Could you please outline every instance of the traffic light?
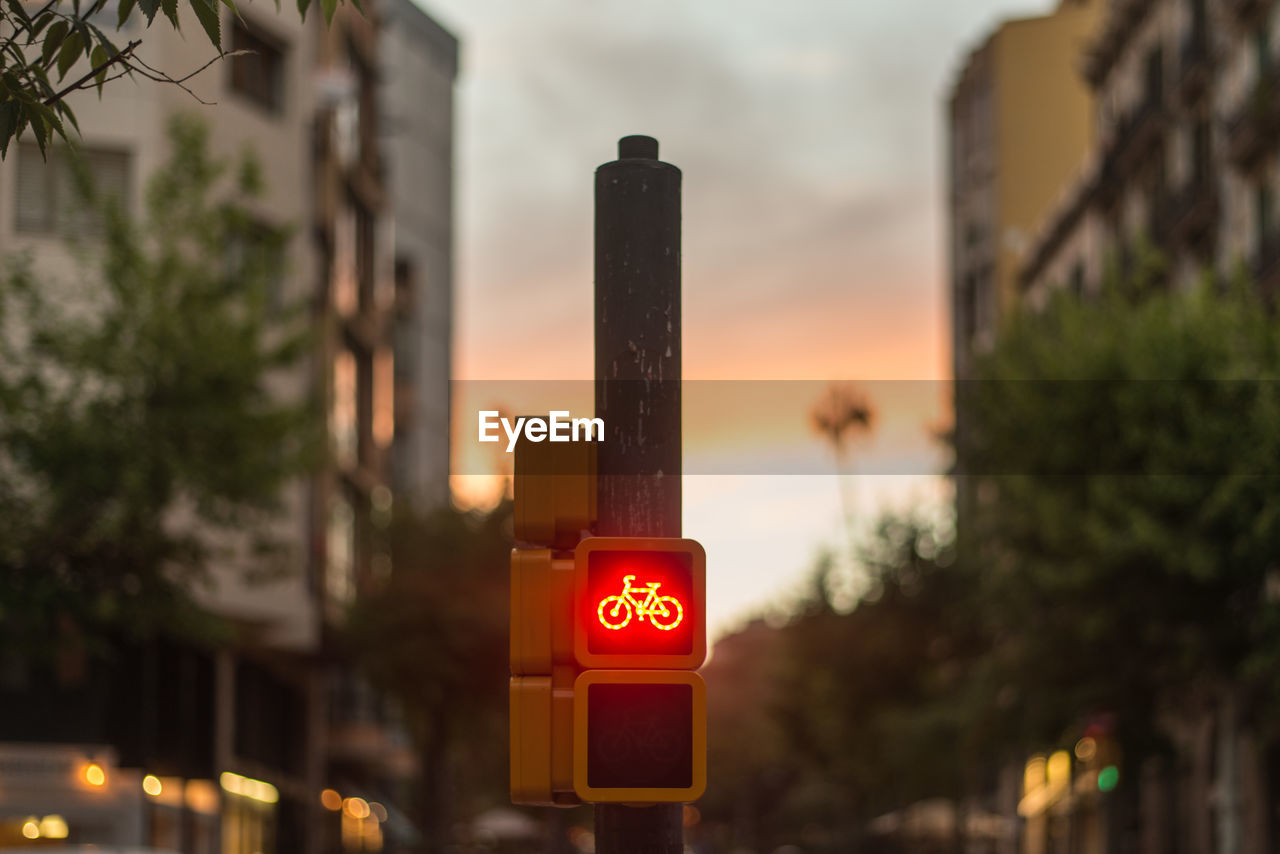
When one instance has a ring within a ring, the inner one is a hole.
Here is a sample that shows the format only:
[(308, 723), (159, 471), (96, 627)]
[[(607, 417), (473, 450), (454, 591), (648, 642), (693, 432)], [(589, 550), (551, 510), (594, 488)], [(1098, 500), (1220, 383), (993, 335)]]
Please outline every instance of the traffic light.
[(685, 802), (697, 799), (705, 787), (706, 736), (705, 685), (695, 670), (706, 659), (705, 552), (696, 541), (676, 538), (580, 537), (593, 526), (595, 478), (588, 457), (552, 459), (574, 445), (522, 444), (516, 448), (516, 547), (511, 562), (510, 736), (512, 800), (521, 804), (570, 805), (582, 802)]
[(705, 683), (694, 671), (706, 657), (705, 600), (705, 551), (690, 538), (586, 538), (577, 545), (574, 557), (575, 660), (584, 670), (574, 681), (574, 791), (587, 802), (686, 802), (698, 799), (705, 787), (706, 725)]
[(580, 674), (574, 682), (574, 790), (584, 802), (693, 802), (704, 792), (706, 779), (706, 710), (705, 683), (696, 672), (675, 670), (588, 670)]
[(513, 803), (566, 806), (581, 803), (573, 789), (573, 681), (579, 671), (573, 656), (573, 604), (574, 561), (570, 550), (595, 522), (594, 446), (568, 443), (522, 443), (517, 447), (514, 525), (518, 546), (511, 556), (510, 645), (510, 786)]
[(579, 622), (574, 641), (575, 660), (584, 668), (697, 669), (706, 657), (705, 602), (705, 553), (700, 544), (687, 538), (586, 538), (575, 548), (575, 611)]

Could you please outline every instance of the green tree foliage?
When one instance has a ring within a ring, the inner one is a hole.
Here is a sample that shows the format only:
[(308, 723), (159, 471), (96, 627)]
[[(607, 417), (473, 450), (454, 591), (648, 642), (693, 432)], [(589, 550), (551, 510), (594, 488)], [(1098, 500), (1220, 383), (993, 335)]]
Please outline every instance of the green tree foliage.
[[(0, 160), (5, 156), (10, 142), (29, 128), (43, 153), (55, 134), (68, 142), (67, 124), (78, 129), (74, 113), (65, 97), (78, 90), (96, 87), (100, 95), (103, 84), (124, 75), (135, 75), (159, 82), (180, 83), (189, 77), (175, 78), (143, 61), (135, 53), (145, 39), (134, 39), (121, 46), (106, 30), (118, 30), (141, 15), (148, 29), (161, 12), (175, 30), (179, 30), (180, 0), (116, 0), (110, 22), (104, 20), (109, 0), (51, 0), (31, 8), (22, 0), (0, 1)], [(222, 57), (221, 5), (238, 14), (234, 0), (185, 0), (210, 42)], [(331, 21), (340, 0), (320, 0), (326, 22)], [(312, 0), (297, 0), (299, 13), (305, 17)], [(361, 9), (360, 0), (352, 0), (354, 7)]]
[(765, 849), (788, 843), (821, 850), (847, 850), (858, 843), (872, 817), (921, 798), (959, 796), (969, 779), (977, 746), (966, 730), (971, 718), (967, 680), (986, 644), (966, 605), (973, 585), (956, 566), (949, 536), (922, 518), (885, 517), (859, 558), (868, 575), (867, 593), (847, 612), (835, 607), (830, 593), (834, 563), (828, 558), (818, 562), (810, 591), (785, 624), (774, 630), (759, 622), (717, 644), (707, 671), (711, 722), (709, 789), (703, 810), (711, 826), (727, 826), (726, 845)]
[(993, 351), (976, 362), (977, 381), (966, 384), (958, 404), (967, 421), (961, 453), (974, 497), (965, 557), (982, 570), (984, 615), (994, 634), (989, 673), (1017, 695), (1007, 730), (1029, 742), (1054, 740), (1079, 716), (1094, 711), (1116, 711), (1129, 750), (1146, 750), (1157, 712), (1175, 713), (1222, 694), (1243, 691), (1261, 720), (1274, 720), (1279, 643), (1280, 497), (1276, 477), (1280, 451), (1280, 335), (1273, 314), (1251, 287), (1208, 282), (1185, 292), (1114, 286), (1087, 301), (1059, 293), (1043, 310), (1020, 317), (1003, 333)]
[(393, 569), (382, 585), (361, 595), (349, 617), (346, 638), (364, 673), (401, 705), (420, 752), (422, 771), (420, 819), (431, 851), (444, 850), (447, 829), (487, 807), (506, 802), (507, 756), (498, 746), (506, 744), (510, 551), (512, 546), (512, 509), (509, 501), (488, 513), (441, 509), (424, 517), (409, 511), (397, 511), (388, 532)]
[(193, 616), (186, 591), (205, 576), (213, 560), (236, 560), (248, 570), (277, 568), (280, 544), (270, 530), (286, 482), (305, 470), (317, 447), (314, 408), (304, 399), (287, 400), (268, 388), (308, 350), (299, 312), (272, 311), (270, 293), (280, 276), (284, 234), (258, 228), (246, 207), (260, 189), (251, 159), (233, 164), (211, 158), (203, 125), (179, 119), (170, 126), (172, 157), (150, 181), (145, 217), (136, 221), (113, 200), (94, 197), (87, 174), (79, 173), (85, 208), (101, 215), (102, 236), (81, 242), (82, 276), (71, 282), (37, 278), (30, 263), (12, 257), (0, 285), (0, 564), (0, 649), (49, 652), (52, 638), (88, 638), (125, 629), (144, 634), (178, 625)]

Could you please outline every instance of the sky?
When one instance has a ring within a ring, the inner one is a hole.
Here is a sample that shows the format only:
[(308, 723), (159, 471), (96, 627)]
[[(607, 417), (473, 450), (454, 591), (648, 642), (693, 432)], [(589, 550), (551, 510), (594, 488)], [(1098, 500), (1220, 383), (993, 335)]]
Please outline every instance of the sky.
[[(767, 420), (782, 425), (753, 446), (704, 432), (700, 447), (731, 446), (738, 461), (720, 474), (686, 472), (684, 532), (704, 543), (708, 554), (708, 621), (713, 637), (747, 618), (792, 602), (823, 549), (848, 553), (847, 517), (861, 537), (884, 508), (939, 515), (949, 499), (936, 434), (948, 417), (944, 380), (950, 375), (943, 226), (944, 107), (951, 80), (966, 56), (1000, 20), (1049, 11), (1046, 0), (644, 0), (418, 0), (462, 41), (455, 128), (457, 210), (455, 387), (455, 472), (479, 470), (468, 444), (477, 407), (513, 404), (468, 393), (482, 381), (585, 380), (592, 370), (592, 186), (595, 167), (615, 158), (617, 138), (639, 132), (659, 139), (660, 156), (683, 171), (683, 361), (686, 380), (848, 380), (866, 389), (878, 414), (875, 431), (858, 450), (844, 479), (834, 474), (766, 474), (754, 461), (785, 446), (814, 459), (829, 451), (810, 429), (803, 401)], [(477, 501), (493, 483), (459, 476), (454, 489)], [(895, 409), (893, 389), (912, 388), (913, 406)], [(691, 441), (686, 404), (686, 452)]]

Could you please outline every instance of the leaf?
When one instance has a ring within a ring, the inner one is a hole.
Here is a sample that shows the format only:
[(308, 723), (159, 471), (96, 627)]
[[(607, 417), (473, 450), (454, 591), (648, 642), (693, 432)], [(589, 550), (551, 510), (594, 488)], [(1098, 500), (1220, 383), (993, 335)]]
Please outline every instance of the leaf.
[(311, 0), (297, 0), (297, 4), (298, 10), (303, 21), (305, 21), (306, 15), (311, 2)]
[(212, 43), (222, 53), (219, 9), (216, 0), (191, 0), (192, 7), (199, 21)]
[(336, 11), (338, 0), (321, 0), (322, 7), (326, 20), (326, 24), (331, 24), (334, 15)]
[(0, 101), (0, 161), (6, 156), (9, 143), (16, 134), (21, 110), (19, 102), (13, 100)]
[(120, 0), (118, 8), (117, 23), (117, 30), (121, 29), (127, 21), (135, 5), (136, 0)]
[(148, 27), (153, 21), (156, 13), (160, 7), (160, 0), (137, 0), (138, 6), (143, 12), (147, 19)]
[(49, 28), (42, 47), (41, 64), (47, 66), (63, 42), (69, 29), (68, 23), (64, 20), (59, 20)]
[(81, 55), (85, 47), (84, 39), (79, 32), (73, 32), (65, 39), (59, 52), (57, 60), (58, 78), (61, 82), (66, 73)]
[(34, 105), (29, 105), (28, 109), (24, 111), (26, 117), (30, 124), (33, 133), (36, 139), (37, 145), (43, 158), (47, 158), (47, 152), (48, 128), (44, 123), (42, 117), (38, 111), (34, 109)]
[(31, 19), (20, 0), (7, 0), (9, 7), (13, 14), (25, 24), (30, 25)]
[(57, 113), (70, 122), (78, 134), (82, 134), (74, 113), (64, 100), (55, 101), (53, 106)]
[(162, 10), (171, 22), (175, 30), (180, 30), (178, 14), (177, 0), (160, 0)]
[(109, 68), (105, 66), (110, 57), (105, 47), (101, 43), (93, 48), (90, 59), (91, 67), (96, 68), (100, 66), (104, 66), (94, 77), (99, 97), (101, 98), (103, 84), (107, 75)]
[(57, 19), (51, 11), (37, 17), (30, 31), (31, 40), (34, 41), (44, 29), (46, 27)]
[(360, 16), (365, 16), (365, 10), (363, 0), (352, 0), (352, 4), (357, 11), (362, 15)]
[[(237, 6), (236, 5), (235, 0), (221, 0), (222, 3), (227, 6), (238, 19), (241, 17)], [(279, 0), (276, 0), (277, 12), (279, 7)]]

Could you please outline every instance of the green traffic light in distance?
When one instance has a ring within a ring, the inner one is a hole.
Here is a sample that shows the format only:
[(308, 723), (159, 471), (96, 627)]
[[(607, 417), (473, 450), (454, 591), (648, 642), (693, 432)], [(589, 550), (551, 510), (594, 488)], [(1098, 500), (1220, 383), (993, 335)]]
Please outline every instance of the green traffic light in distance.
[(1105, 792), (1109, 792), (1115, 789), (1118, 784), (1119, 776), (1119, 771), (1117, 766), (1113, 765), (1108, 765), (1099, 771), (1097, 781), (1098, 790)]

